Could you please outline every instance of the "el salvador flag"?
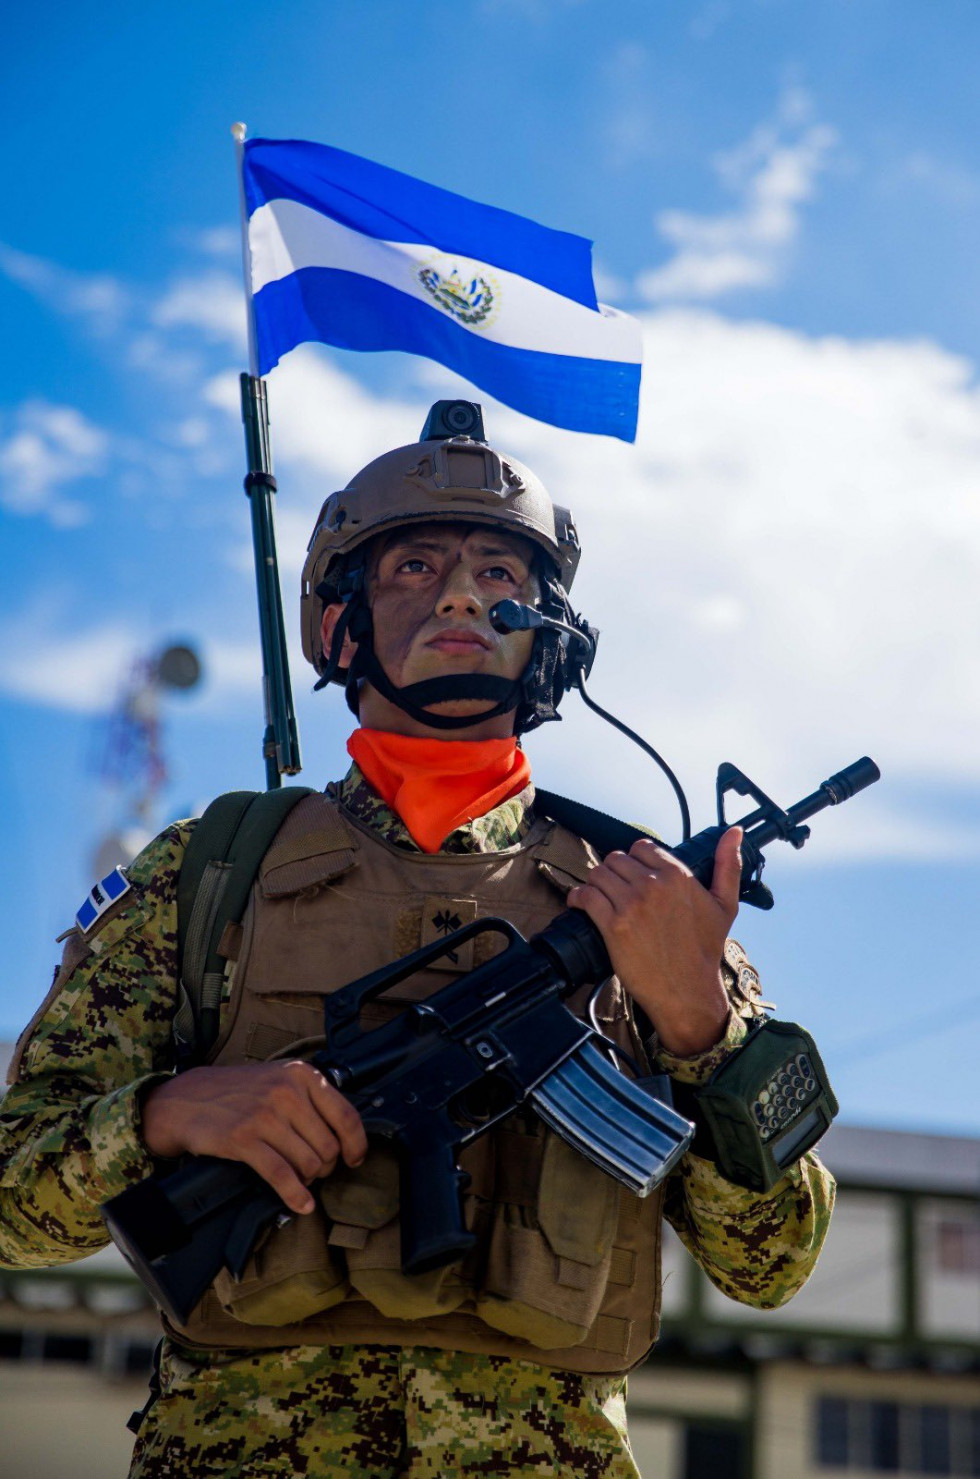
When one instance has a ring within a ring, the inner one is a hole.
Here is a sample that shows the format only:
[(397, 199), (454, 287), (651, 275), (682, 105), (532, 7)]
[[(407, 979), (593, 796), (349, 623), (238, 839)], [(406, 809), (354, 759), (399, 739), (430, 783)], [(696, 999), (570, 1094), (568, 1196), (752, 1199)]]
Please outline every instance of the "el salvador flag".
[(639, 324), (627, 315), (596, 302), (589, 241), (476, 202), (346, 152), (310, 142), (255, 139), (245, 143), (243, 168), (259, 371), (263, 376), (290, 350), (308, 339), (354, 350), (400, 350), (429, 357), (455, 371), (501, 401), (533, 417), (569, 429), (635, 440), (641, 355)]

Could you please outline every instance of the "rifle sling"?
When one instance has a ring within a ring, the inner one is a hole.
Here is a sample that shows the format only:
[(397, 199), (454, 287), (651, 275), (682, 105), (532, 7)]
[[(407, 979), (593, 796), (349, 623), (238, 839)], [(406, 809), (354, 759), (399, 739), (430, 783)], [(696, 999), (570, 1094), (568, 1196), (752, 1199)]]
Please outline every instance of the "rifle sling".
[(602, 857), (613, 851), (627, 851), (637, 841), (643, 839), (661, 841), (656, 833), (619, 820), (597, 809), (539, 788), (535, 788), (534, 812), (558, 823), (590, 843)]

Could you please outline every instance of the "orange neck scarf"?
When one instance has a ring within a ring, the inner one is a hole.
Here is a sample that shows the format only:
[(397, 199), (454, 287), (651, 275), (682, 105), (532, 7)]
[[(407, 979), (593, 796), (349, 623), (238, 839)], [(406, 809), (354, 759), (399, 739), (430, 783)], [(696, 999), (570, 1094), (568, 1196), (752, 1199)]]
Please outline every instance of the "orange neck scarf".
[(476, 741), (447, 741), (360, 728), (350, 736), (346, 749), (375, 791), (396, 811), (423, 852), (435, 854), (451, 831), (521, 792), (530, 782), (530, 763), (514, 737)]

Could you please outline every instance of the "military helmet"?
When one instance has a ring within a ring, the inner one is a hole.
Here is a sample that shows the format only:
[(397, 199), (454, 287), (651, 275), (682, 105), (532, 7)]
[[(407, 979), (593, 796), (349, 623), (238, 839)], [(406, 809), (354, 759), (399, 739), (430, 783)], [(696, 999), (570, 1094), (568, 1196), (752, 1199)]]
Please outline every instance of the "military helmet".
[(320, 637), (322, 609), (348, 556), (377, 535), (416, 522), (467, 522), (504, 528), (530, 539), (547, 557), (561, 586), (567, 593), (579, 562), (580, 546), (569, 510), (554, 505), (538, 476), (514, 458), (502, 455), (485, 443), (481, 407), (467, 402), (437, 402), (430, 413), (419, 442), (386, 452), (357, 473), (344, 490), (332, 493), (322, 505), (307, 551), (301, 582), (301, 624), (304, 655), (321, 674), (326, 664)]

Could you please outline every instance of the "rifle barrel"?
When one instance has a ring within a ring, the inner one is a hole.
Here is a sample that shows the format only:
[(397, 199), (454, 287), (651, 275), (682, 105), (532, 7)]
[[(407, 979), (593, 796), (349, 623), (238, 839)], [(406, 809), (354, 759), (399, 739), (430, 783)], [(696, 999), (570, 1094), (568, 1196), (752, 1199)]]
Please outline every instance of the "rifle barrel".
[[(828, 779), (813, 793), (788, 809), (787, 814), (792, 825), (796, 826), (829, 806), (840, 804), (880, 779), (880, 771), (875, 762), (868, 757), (862, 757)], [(783, 835), (783, 829), (778, 821), (767, 821), (752, 829), (749, 835), (755, 847), (762, 847)]]

